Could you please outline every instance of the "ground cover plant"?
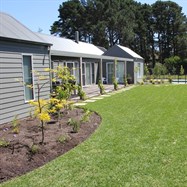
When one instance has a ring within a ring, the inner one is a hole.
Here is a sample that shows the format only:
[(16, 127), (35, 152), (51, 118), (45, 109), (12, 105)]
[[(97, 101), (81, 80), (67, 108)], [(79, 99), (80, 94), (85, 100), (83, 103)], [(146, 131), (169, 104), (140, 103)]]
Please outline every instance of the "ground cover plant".
[(139, 86), (131, 90), (113, 95), (102, 100), (99, 100), (86, 106), (91, 110), (97, 111), (102, 116), (102, 123), (93, 135), (86, 141), (66, 154), (56, 159), (44, 166), (28, 174), (3, 184), (0, 186), (17, 186), (21, 187), (30, 186), (90, 186), (146, 186), (161, 187), (186, 186), (187, 182), (186, 174), (187, 170), (186, 160), (187, 150), (186, 142), (187, 142), (186, 126), (187, 116), (187, 85), (146, 85), (144, 86)]

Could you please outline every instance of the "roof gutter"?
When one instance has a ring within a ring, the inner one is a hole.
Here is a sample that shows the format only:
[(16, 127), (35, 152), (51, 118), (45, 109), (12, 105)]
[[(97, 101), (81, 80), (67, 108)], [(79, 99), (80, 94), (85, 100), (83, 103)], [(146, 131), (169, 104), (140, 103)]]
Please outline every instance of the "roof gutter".
[(86, 58), (95, 59), (110, 60), (116, 60), (116, 59), (120, 61), (133, 61), (133, 59), (127, 58), (123, 58), (110, 56), (100, 55), (86, 54), (82, 53), (68, 52), (61, 51), (51, 50), (51, 55), (54, 56), (59, 56), (72, 57), (76, 57), (81, 58), (79, 57)]
[(23, 43), (35, 44), (39, 45), (48, 46), (52, 46), (53, 44), (45, 42), (32, 41), (26, 40), (22, 40), (14, 38), (9, 38), (0, 36), (0, 39), (6, 41), (11, 41)]

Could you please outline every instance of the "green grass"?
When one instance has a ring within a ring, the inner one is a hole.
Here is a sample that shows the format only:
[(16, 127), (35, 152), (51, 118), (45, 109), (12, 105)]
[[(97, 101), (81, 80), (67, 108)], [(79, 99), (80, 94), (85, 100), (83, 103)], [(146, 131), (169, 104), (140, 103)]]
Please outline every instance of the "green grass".
[(21, 177), (0, 185), (5, 187), (9, 186), (16, 187), (50, 187), (63, 186), (68, 187), (73, 186), (82, 187), (86, 186), (113, 187), (140, 187), (183, 187), (187, 186), (187, 85), (179, 85), (151, 86), (140, 86), (128, 91), (121, 93), (112, 96), (87, 105), (88, 108), (97, 111), (102, 117), (102, 123), (95, 133), (86, 141), (66, 154), (56, 159), (42, 167)]

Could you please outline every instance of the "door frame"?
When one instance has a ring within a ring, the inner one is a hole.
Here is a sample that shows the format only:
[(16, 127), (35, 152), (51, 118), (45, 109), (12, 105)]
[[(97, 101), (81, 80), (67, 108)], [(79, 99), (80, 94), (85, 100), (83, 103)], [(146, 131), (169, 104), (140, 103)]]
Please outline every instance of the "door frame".
[[(108, 65), (110, 64), (111, 65), (112, 64), (114, 66), (114, 63), (112, 62), (106, 62), (106, 79), (108, 84), (109, 82), (108, 69)], [(113, 72), (114, 71), (114, 67), (113, 68)], [(114, 74), (114, 72), (113, 73), (112, 77)]]
[[(82, 72), (82, 76), (85, 76), (85, 85), (83, 82), (83, 86), (90, 85), (96, 84), (95, 83), (95, 76), (96, 78), (95, 71), (95, 63), (93, 62), (82, 62), (83, 65), (84, 63), (84, 72), (85, 72), (83, 75), (83, 69)], [(89, 67), (90, 71), (89, 69), (90, 77), (90, 82), (89, 80), (90, 84), (86, 84), (87, 74), (86, 69), (86, 65), (89, 64), (90, 68)], [(94, 64), (94, 82), (93, 84), (92, 73), (92, 64)]]

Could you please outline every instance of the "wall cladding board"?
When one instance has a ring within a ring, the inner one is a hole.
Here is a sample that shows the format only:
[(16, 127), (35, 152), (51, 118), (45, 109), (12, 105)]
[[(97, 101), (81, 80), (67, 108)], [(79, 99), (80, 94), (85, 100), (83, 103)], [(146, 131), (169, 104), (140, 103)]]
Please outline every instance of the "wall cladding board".
[(16, 63), (10, 62), (6, 63), (2, 63), (0, 59), (1, 64), (0, 65), (1, 70), (3, 71), (3, 69), (12, 68), (22, 68), (22, 64), (20, 63)]
[[(13, 98), (16, 96), (14, 95), (19, 96), (24, 96), (23, 92), (21, 92), (18, 90), (13, 92), (12, 92), (8, 94), (6, 93), (3, 94), (2, 92), (0, 95), (0, 104), (2, 100), (2, 99)], [(23, 88), (22, 89), (23, 91)]]
[(16, 107), (16, 110), (18, 110), (22, 109), (26, 107), (26, 108), (28, 107), (28, 103), (25, 103), (24, 100), (14, 100), (14, 101), (10, 103), (11, 102), (1, 104), (1, 107), (4, 109), (0, 111), (0, 115), (2, 114), (14, 112)]
[(1, 75), (0, 79), (3, 78), (11, 78), (15, 79), (18, 78), (22, 78), (22, 72), (18, 72), (20, 73), (11, 73), (7, 74), (6, 72), (6, 74), (2, 74), (1, 72), (0, 76)]
[[(23, 84), (18, 81), (17, 79), (23, 80), (23, 74), (22, 55), (26, 54), (27, 55), (32, 55), (33, 65), (34, 70), (36, 70), (40, 72), (49, 78), (49, 72), (44, 72), (44, 68), (49, 68), (49, 64), (50, 60), (49, 59), (48, 50), (46, 46), (42, 46), (31, 44), (18, 43), (7, 41), (1, 41), (0, 46), (0, 105), (1, 103), (0, 112), (0, 124), (10, 122), (17, 114), (19, 118), (28, 117), (30, 109), (30, 105), (24, 101), (24, 88)], [(41, 92), (41, 97), (48, 98), (50, 93), (50, 83), (47, 83), (44, 87)], [(35, 87), (35, 93), (37, 90)], [(35, 96), (36, 98), (37, 92)]]
[(6, 89), (8, 88), (3, 88), (3, 85), (5, 84), (1, 84), (0, 94), (7, 94), (8, 97), (10, 95), (8, 94), (20, 92), (22, 94), (24, 90), (23, 86), (15, 87), (17, 88), (13, 87), (10, 88)]
[(20, 85), (22, 87), (21, 83), (17, 81), (13, 82), (11, 82), (7, 84), (8, 83), (2, 84), (1, 84), (4, 90), (5, 89), (8, 91), (9, 88), (15, 88), (15, 90), (19, 89)]
[(22, 73), (22, 71), (21, 67), (17, 67), (13, 68), (12, 67), (10, 68), (3, 68), (1, 72), (1, 74), (8, 74), (11, 73), (9, 74), (16, 73)]
[(1, 124), (5, 123), (10, 122), (14, 119), (17, 114), (19, 119), (24, 118), (29, 116), (30, 108), (26, 107), (26, 108), (14, 111), (13, 110), (14, 115), (10, 115), (12, 114), (10, 112), (3, 115), (3, 118), (0, 118), (0, 124)]
[[(7, 84), (16, 82), (20, 82), (20, 86), (21, 85), (23, 84), (19, 81), (23, 81), (23, 77), (22, 75), (19, 79), (14, 77), (12, 78), (1, 78), (0, 81), (1, 79), (1, 84), (5, 84), (6, 83)], [(1, 76), (1, 75), (0, 74), (0, 76)]]

